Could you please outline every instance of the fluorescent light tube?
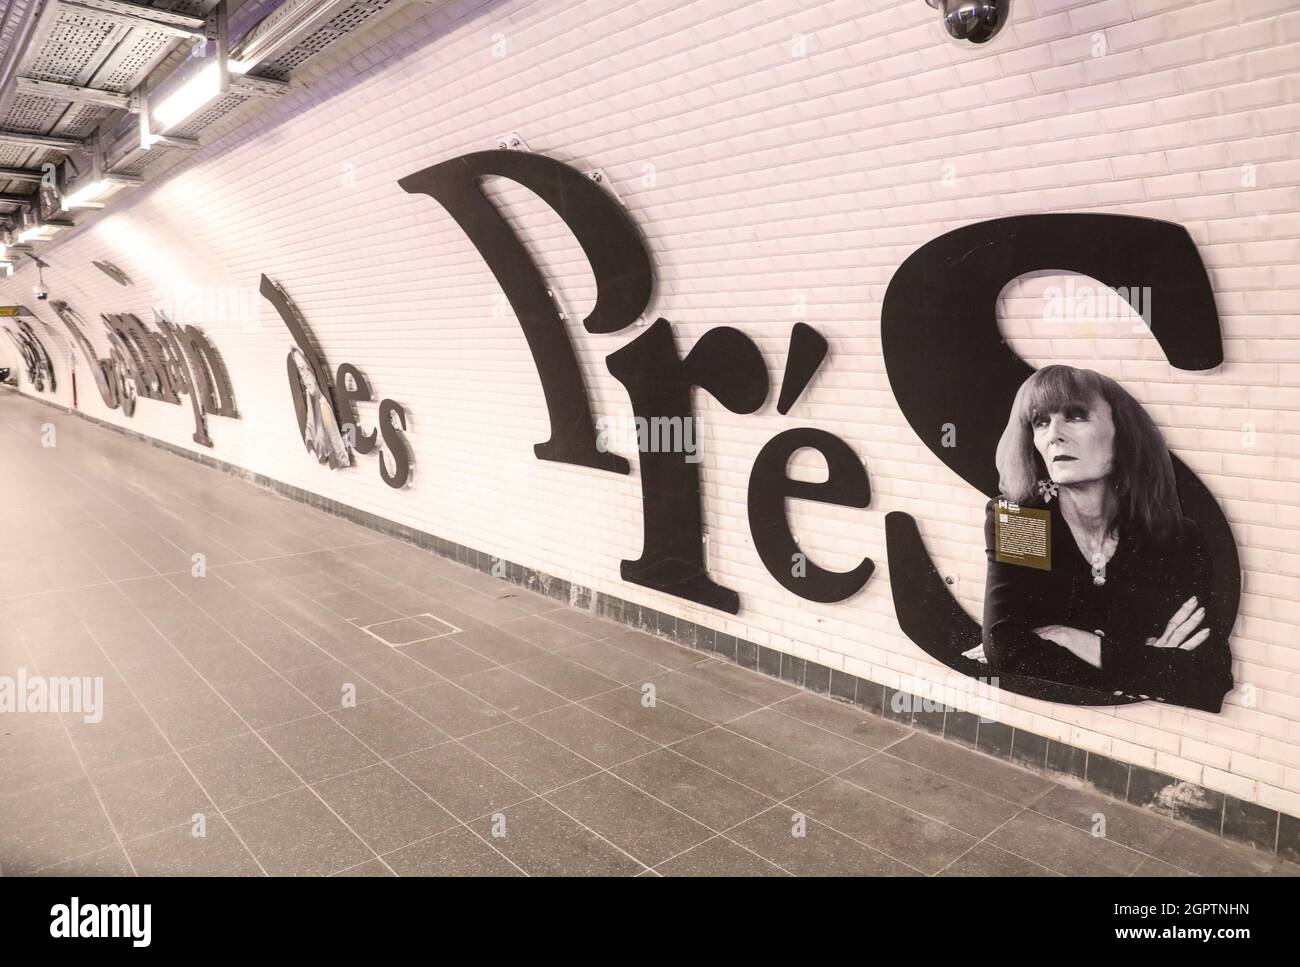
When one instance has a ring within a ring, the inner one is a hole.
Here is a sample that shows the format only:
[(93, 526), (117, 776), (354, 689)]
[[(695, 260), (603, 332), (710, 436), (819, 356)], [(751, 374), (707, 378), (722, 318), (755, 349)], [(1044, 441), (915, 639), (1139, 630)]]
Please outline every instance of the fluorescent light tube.
[(93, 205), (100, 201), (102, 197), (111, 186), (107, 180), (102, 179), (84, 185), (62, 199), (61, 207), (66, 210), (85, 205)]
[(152, 110), (153, 117), (161, 123), (163, 132), (178, 125), (192, 116), (221, 95), (222, 71), (218, 61), (204, 67)]

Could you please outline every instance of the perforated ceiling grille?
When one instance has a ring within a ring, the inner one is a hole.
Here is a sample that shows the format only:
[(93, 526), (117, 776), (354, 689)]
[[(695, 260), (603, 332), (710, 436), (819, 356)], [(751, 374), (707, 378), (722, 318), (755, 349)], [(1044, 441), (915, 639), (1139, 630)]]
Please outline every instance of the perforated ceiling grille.
[(26, 147), (9, 144), (0, 144), (0, 165), (15, 167), (19, 166), (31, 149)]
[(105, 108), (92, 105), (75, 105), (60, 119), (53, 132), (60, 136), (79, 138), (89, 137), (93, 133), (99, 122), (107, 112)]
[(163, 53), (165, 47), (174, 39), (167, 34), (136, 29), (109, 59), (100, 75), (95, 78), (95, 87), (106, 90), (121, 92), (129, 91), (135, 87), (141, 75), (150, 68)]
[(342, 37), (356, 30), (372, 17), (384, 11), (394, 0), (370, 0), (370, 2), (356, 2), (345, 8), (314, 32), (277, 57), (259, 66), (254, 72), (258, 76), (282, 80), (287, 80), (292, 71)]
[(11, 130), (45, 134), (66, 109), (63, 103), (50, 98), (21, 94), (15, 97), (5, 121), (5, 127)]
[(65, 8), (28, 72), (28, 76), (65, 83), (77, 83), (82, 74), (101, 56), (101, 48), (113, 33), (121, 30), (118, 26), (87, 16), (70, 12)]
[(190, 138), (197, 137), (202, 130), (231, 112), (247, 103), (251, 98), (245, 95), (232, 92), (222, 97), (171, 134), (178, 136)]

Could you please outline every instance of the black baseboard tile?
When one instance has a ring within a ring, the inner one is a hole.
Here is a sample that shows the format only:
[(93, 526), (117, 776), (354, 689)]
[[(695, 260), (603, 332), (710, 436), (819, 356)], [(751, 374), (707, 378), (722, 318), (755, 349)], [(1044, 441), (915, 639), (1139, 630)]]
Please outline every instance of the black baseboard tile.
[(976, 714), (956, 709), (949, 709), (945, 718), (944, 738), (972, 748), (976, 747), (979, 718)]
[(1227, 797), (1223, 793), (1138, 766), (1131, 766), (1132, 774), (1127, 798), (1130, 803), (1190, 824), (1218, 835), (1222, 835), (1225, 804)]
[(803, 687), (812, 692), (823, 695), (829, 694), (830, 688), (831, 668), (808, 660), (805, 664), (805, 671)]
[(1276, 853), (1278, 849), (1279, 816), (1276, 811), (1232, 796), (1225, 796), (1223, 817), (1223, 837), (1247, 843), (1270, 854)]
[(1107, 794), (1124, 801), (1128, 795), (1131, 765), (1098, 753), (1088, 752), (1085, 781)]
[(1047, 768), (1047, 754), (1048, 740), (1042, 736), (1020, 729), (1014, 729), (1011, 751), (1011, 759), (1018, 764), (1037, 770), (1042, 771)]
[(1013, 741), (1013, 728), (1005, 723), (993, 721), (979, 721), (976, 742), (976, 748), (990, 755), (1004, 759), (1010, 759)]

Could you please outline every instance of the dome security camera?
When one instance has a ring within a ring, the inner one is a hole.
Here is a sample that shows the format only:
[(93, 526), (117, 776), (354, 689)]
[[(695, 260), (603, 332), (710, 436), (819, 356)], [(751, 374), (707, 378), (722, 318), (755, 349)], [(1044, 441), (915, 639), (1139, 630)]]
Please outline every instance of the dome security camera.
[(1011, 0), (926, 0), (927, 4), (941, 12), (945, 29), (956, 40), (982, 44), (990, 40), (1002, 29), (1010, 15)]

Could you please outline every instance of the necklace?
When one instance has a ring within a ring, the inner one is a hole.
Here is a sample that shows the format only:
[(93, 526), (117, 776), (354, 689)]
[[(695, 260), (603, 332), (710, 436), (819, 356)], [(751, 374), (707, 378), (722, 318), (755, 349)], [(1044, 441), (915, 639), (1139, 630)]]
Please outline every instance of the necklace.
[(1101, 540), (1096, 550), (1087, 556), (1092, 569), (1093, 585), (1102, 587), (1106, 582), (1106, 564), (1109, 558), (1105, 551), (1107, 545), (1112, 539), (1110, 535), (1104, 535)]
[(1098, 552), (1093, 554), (1091, 558), (1093, 581), (1094, 585), (1101, 586), (1106, 583), (1105, 568), (1105, 560), (1102, 553)]

